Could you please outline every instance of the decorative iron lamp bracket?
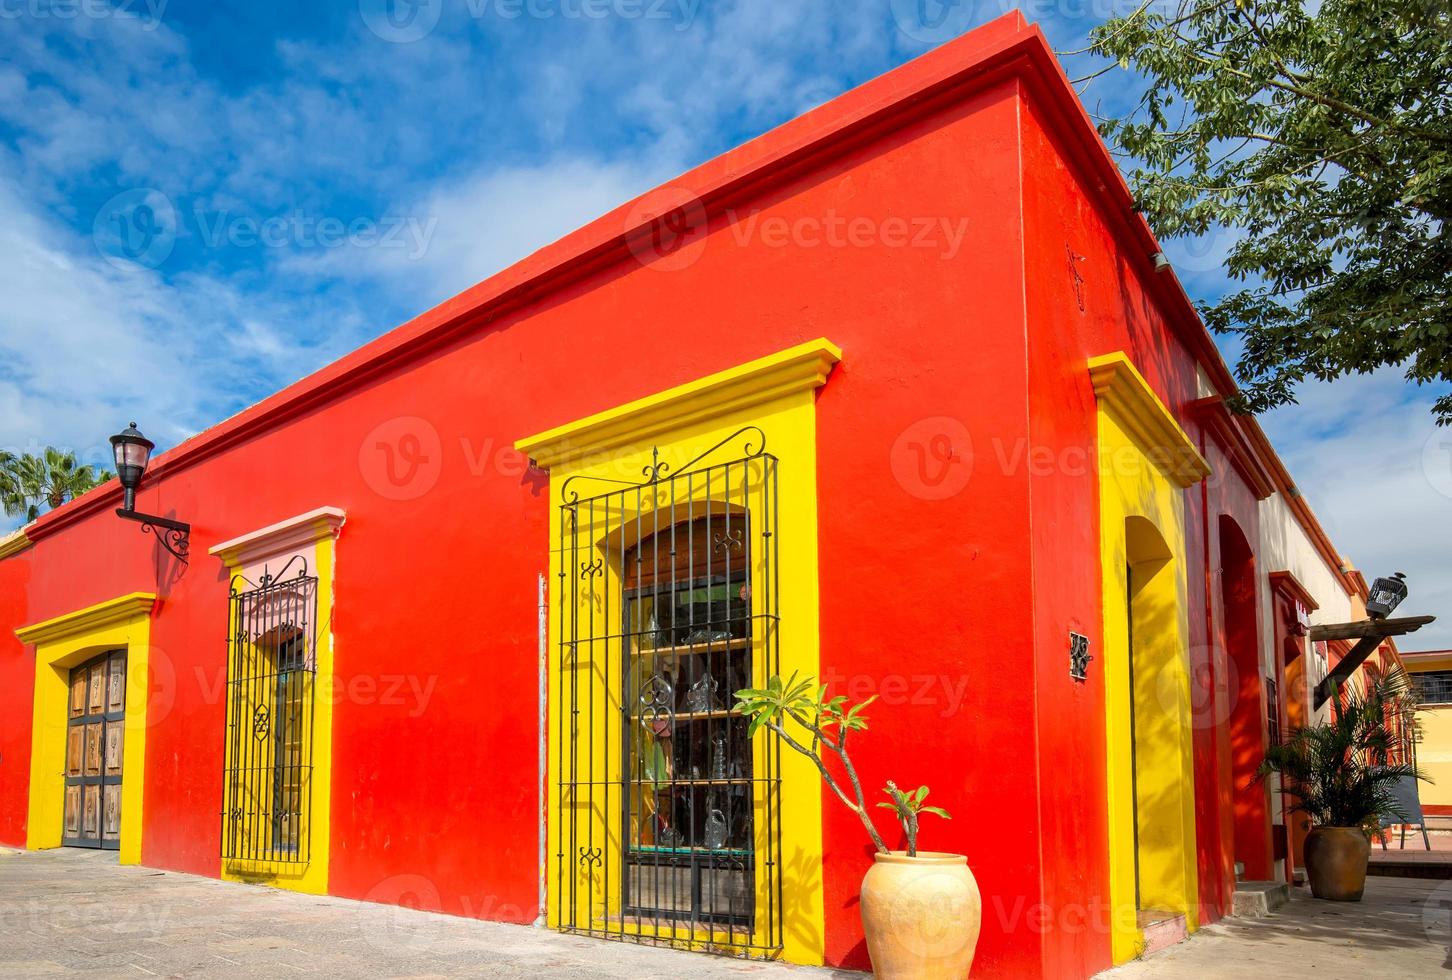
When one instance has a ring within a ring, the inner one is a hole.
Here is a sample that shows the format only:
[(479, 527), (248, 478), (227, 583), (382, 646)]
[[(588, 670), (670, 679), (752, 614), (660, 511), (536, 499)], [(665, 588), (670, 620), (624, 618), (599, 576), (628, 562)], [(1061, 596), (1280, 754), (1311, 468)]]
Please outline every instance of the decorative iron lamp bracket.
[(124, 508), (117, 508), (116, 516), (141, 523), (144, 533), (152, 533), (167, 551), (184, 563), (189, 563), (190, 524), (152, 515), (148, 515)]
[(110, 438), (116, 465), (116, 472), (123, 489), (123, 506), (116, 511), (117, 516), (141, 523), (143, 532), (152, 533), (167, 551), (184, 563), (189, 563), (189, 543), (191, 527), (186, 523), (134, 511), (136, 492), (147, 469), (155, 444), (141, 433), (133, 420), (128, 428)]

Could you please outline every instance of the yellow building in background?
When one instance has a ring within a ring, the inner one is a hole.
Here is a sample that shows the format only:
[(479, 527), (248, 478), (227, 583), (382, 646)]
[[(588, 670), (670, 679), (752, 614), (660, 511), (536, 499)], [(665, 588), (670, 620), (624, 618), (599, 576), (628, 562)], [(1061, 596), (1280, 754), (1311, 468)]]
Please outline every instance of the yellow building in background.
[(1401, 654), (1401, 658), (1414, 685), (1421, 703), (1417, 713), (1419, 732), (1417, 748), (1417, 762), (1429, 779), (1419, 787), (1424, 813), (1430, 817), (1452, 817), (1452, 649)]

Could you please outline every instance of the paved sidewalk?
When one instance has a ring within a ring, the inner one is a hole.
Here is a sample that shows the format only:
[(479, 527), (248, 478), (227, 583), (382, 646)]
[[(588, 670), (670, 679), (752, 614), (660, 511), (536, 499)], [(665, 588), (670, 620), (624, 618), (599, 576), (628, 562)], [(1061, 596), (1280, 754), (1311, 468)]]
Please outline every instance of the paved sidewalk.
[(564, 936), (551, 931), (406, 910), (399, 907), (312, 896), (139, 867), (118, 867), (114, 853), (62, 849), (24, 853), (0, 851), (0, 977), (242, 977), (488, 977), (615, 978), (675, 980), (756, 977), (766, 980), (827, 980), (834, 977), (862, 980), (863, 974), (740, 961)]
[(1452, 967), (1452, 882), (1393, 878), (1370, 878), (1362, 903), (1325, 902), (1312, 899), (1306, 889), (1294, 889), (1291, 903), (1266, 919), (1232, 919), (1203, 929), (1188, 940), (1158, 954), (1101, 975), (1104, 980), (1243, 980), (1248, 977), (1304, 977), (1313, 980), (1379, 980), (1383, 978), (1426, 978), (1444, 976)]
[[(531, 977), (659, 980), (759, 977), (763, 980), (863, 980), (864, 974), (739, 961), (562, 936), (552, 932), (277, 890), (116, 864), (114, 855), (73, 849), (21, 853), (0, 851), (0, 977), (287, 977)], [(1107, 980), (1225, 980), (1264, 976), (1301, 976), (1322, 980), (1441, 976), (1452, 968), (1452, 882), (1373, 877), (1362, 904), (1318, 902), (1302, 889), (1277, 915), (1261, 920), (1231, 920), (1208, 928), (1169, 950), (1102, 975)]]

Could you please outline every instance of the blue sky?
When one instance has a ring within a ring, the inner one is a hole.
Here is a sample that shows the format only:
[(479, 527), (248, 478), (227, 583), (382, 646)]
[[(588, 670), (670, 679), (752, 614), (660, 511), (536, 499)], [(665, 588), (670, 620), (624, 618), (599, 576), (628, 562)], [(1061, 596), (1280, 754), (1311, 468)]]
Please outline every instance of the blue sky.
[[(204, 429), (614, 206), (1014, 6), (1005, 0), (355, 0), (326, 4), (253, 4), (195, 0), (0, 0), (0, 296), (0, 447), (22, 452), (50, 442), (104, 460), (106, 436), (134, 417), (164, 447)], [(1425, 410), (1434, 396), (1387, 373), (1305, 390), (1302, 406), (1268, 415), (1265, 424), (1338, 545), (1369, 573), (1401, 569), (1411, 574), (1417, 609), (1446, 610), (1448, 627), (1425, 640), (1452, 647), (1452, 573), (1443, 566), (1452, 497), (1452, 433), (1436, 433)], [(1077, 48), (1091, 25), (1135, 5), (1125, 0), (1041, 0), (1020, 5), (1060, 49)], [(1170, 245), (1177, 271), (1194, 295), (1211, 297), (1226, 285), (1218, 269), (1225, 239)], [(1134, 82), (1111, 74), (1091, 94), (1113, 108)], [(1377, 521), (1370, 508), (1388, 497), (1398, 505)]]

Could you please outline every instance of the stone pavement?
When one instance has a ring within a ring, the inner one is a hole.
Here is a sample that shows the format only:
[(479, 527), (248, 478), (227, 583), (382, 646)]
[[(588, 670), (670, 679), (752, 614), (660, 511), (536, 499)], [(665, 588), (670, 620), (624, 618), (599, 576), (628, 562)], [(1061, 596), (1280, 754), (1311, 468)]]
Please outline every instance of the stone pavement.
[(319, 897), (139, 867), (118, 867), (114, 852), (61, 849), (29, 853), (0, 850), (0, 977), (267, 977), (490, 977), (615, 978), (675, 980), (755, 977), (770, 980), (827, 980), (834, 977), (862, 979), (863, 974), (749, 962), (565, 936), (541, 929), (498, 924), (329, 897)]
[[(863, 980), (863, 974), (740, 961), (563, 936), (556, 933), (328, 897), (318, 897), (138, 867), (118, 867), (114, 854), (72, 849), (25, 853), (0, 849), (0, 977), (289, 977), (533, 977), (661, 980), (759, 977), (763, 980)], [(1268, 976), (1302, 976), (1319, 980), (1357, 980), (1443, 976), (1452, 968), (1452, 882), (1373, 877), (1362, 904), (1319, 902), (1297, 889), (1290, 904), (1271, 918), (1222, 922), (1161, 953), (1102, 975), (1107, 980), (1213, 980)]]
[(1188, 940), (1155, 955), (1101, 975), (1104, 980), (1241, 980), (1252, 977), (1304, 977), (1310, 980), (1371, 980), (1446, 976), (1452, 964), (1452, 882), (1394, 878), (1370, 878), (1362, 903), (1339, 903), (1314, 900), (1306, 889), (1293, 889), (1291, 902), (1266, 919), (1231, 919), (1203, 929)]

